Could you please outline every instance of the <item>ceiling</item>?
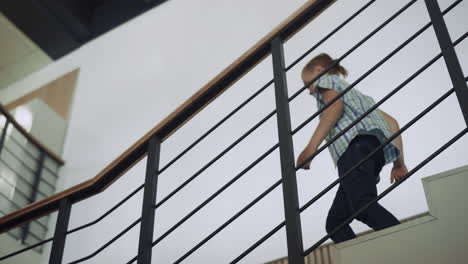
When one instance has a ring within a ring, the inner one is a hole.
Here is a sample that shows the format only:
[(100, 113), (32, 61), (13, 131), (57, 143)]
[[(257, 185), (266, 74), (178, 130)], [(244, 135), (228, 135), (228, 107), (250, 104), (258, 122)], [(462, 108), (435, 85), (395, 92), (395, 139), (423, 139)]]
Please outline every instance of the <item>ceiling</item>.
[[(46, 54), (51, 58), (55, 60), (65, 55), (91, 40), (152, 8), (167, 0), (20, 0), (0, 0), (0, 12), (21, 31)], [(5, 42), (3, 35), (1, 42)]]

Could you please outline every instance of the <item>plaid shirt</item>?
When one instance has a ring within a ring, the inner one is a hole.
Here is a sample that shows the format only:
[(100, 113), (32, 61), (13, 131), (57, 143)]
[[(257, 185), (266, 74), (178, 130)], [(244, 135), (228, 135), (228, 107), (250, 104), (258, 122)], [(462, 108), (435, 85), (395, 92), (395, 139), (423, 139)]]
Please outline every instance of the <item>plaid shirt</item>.
[[(380, 110), (376, 109), (341, 136), (332, 144), (328, 147), (336, 168), (338, 159), (344, 152), (353, 138), (358, 135), (364, 134), (376, 136), (379, 140), (382, 143), (392, 135), (391, 131)], [(329, 133), (325, 139), (328, 141), (344, 129), (374, 105), (375, 101), (371, 97), (367, 96), (353, 88), (340, 98), (343, 103), (343, 114)], [(334, 90), (339, 93), (350, 85), (337, 75), (325, 74), (313, 84), (317, 87)], [(399, 150), (392, 142), (384, 147), (385, 164), (391, 163), (398, 159), (399, 155)], [(325, 105), (322, 99), (321, 94), (317, 91), (320, 89), (315, 89), (315, 96), (317, 100), (317, 106), (319, 110)]]

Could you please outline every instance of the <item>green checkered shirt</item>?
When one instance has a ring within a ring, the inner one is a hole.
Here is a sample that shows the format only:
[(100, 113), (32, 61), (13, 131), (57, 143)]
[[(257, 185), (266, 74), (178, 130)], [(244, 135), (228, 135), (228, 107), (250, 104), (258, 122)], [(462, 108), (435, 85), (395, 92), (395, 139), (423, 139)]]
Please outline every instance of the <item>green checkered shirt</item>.
[[(380, 110), (376, 109), (341, 136), (332, 144), (328, 147), (335, 165), (336, 166), (339, 158), (345, 151), (352, 139), (358, 135), (366, 134), (376, 136), (382, 143), (392, 135), (391, 131)], [(375, 101), (370, 97), (353, 88), (341, 97), (344, 107), (342, 115), (327, 136), (325, 140), (329, 141), (374, 105)], [(315, 86), (325, 89), (330, 89), (340, 93), (350, 85), (338, 76), (330, 74), (325, 74), (314, 83)], [(384, 147), (385, 164), (393, 162), (397, 160), (399, 156), (399, 150), (392, 142)], [(315, 96), (317, 100), (317, 106), (319, 110), (325, 105), (322, 99), (321, 94), (317, 91), (320, 89), (315, 89)]]

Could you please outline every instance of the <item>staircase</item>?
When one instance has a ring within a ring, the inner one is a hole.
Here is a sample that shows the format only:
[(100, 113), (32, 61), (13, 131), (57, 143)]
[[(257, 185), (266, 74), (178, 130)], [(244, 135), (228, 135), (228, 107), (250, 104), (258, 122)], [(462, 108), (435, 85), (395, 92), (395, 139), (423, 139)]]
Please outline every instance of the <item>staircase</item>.
[[(401, 220), (401, 224), (376, 232), (370, 231), (359, 234), (357, 238), (337, 244), (325, 244), (314, 251), (305, 258), (305, 264), (396, 264), (408, 264), (423, 263), (427, 264), (450, 263), (468, 263), (468, 252), (466, 251), (465, 240), (468, 236), (468, 229), (464, 226), (468, 215), (468, 198), (466, 190), (468, 183), (468, 165), (427, 177), (422, 179), (428, 205), (429, 211), (410, 218)], [(265, 264), (288, 264), (287, 258), (282, 258)]]
[[(384, 263), (388, 254), (399, 255), (399, 250), (414, 254), (410, 246), (417, 242), (408, 239), (392, 240), (396, 235), (429, 227), (438, 240), (425, 238), (424, 242), (443, 241), (448, 237), (454, 238), (462, 233), (454, 229), (457, 223), (450, 217), (446, 217), (449, 208), (461, 204), (453, 202), (463, 194), (465, 181), (455, 173), (453, 177), (436, 176), (429, 178), (426, 188), (429, 192), (430, 215), (423, 216), (393, 228), (362, 236), (353, 241), (337, 245), (334, 253), (331, 246), (321, 247), (340, 226), (311, 245), (303, 245), (301, 225), (301, 214), (336, 186), (355, 169), (409, 128), (451, 95), (456, 95), (459, 106), (466, 122), (457, 134), (441, 146), (434, 146), (434, 152), (414, 167), (405, 177), (385, 190), (377, 197), (361, 208), (340, 225), (345, 225), (370, 206), (384, 197), (407, 180), (468, 132), (468, 87), (454, 48), (468, 37), (468, 31), (452, 42), (444, 21), (444, 16), (456, 7), (462, 0), (455, 1), (442, 11), (436, 0), (424, 0), (430, 17), (426, 24), (377, 63), (332, 100), (296, 127), (291, 127), (289, 104), (313, 83), (418, 1), (414, 0), (409, 1), (340, 57), (321, 74), (290, 96), (287, 89), (286, 73), (376, 1), (371, 0), (297, 59), (289, 65), (285, 65), (283, 44), (334, 2), (329, 0), (311, 0), (261, 40), (166, 118), (136, 142), (93, 178), (44, 200), (33, 204), (0, 219), (0, 233), (20, 227), (35, 219), (58, 212), (54, 236), (27, 247), (0, 257), (1, 262), (48, 243), (52, 243), (49, 264), (62, 264), (67, 239), (69, 235), (88, 228), (101, 221), (139, 192), (143, 191), (141, 214), (134, 215), (134, 222), (90, 254), (68, 262), (74, 264), (88, 261), (139, 225), (138, 252), (132, 252), (132, 258), (119, 260), (119, 263), (129, 263), (147, 264), (160, 261), (157, 256), (152, 256), (152, 249), (156, 247), (181, 226), (248, 172), (278, 148), (280, 155), (281, 177), (249, 203), (222, 224), (211, 229), (209, 234), (183, 254), (174, 257), (171, 263), (191, 263), (189, 257), (274, 190), (281, 185), (285, 218), (255, 242), (248, 245), (234, 258), (223, 261), (232, 264), (241, 262), (249, 254), (285, 227), (289, 263), (295, 264), (316, 263), (330, 263), (333, 254), (337, 263)], [(453, 87), (446, 92), (402, 127), (365, 158), (304, 204), (299, 206), (296, 173), (304, 164), (318, 155), (337, 139), (381, 105), (441, 58), (445, 60)], [(432, 26), (442, 51), (404, 80), (388, 94), (315, 152), (302, 164), (296, 166), (292, 141), (294, 135), (406, 46)], [(269, 119), (276, 115), (279, 141), (234, 176), (220, 188), (157, 238), (153, 237), (155, 225), (155, 211), (160, 212), (160, 206), (176, 195), (218, 160)], [(166, 196), (157, 200), (158, 179), (167, 169), (272, 84), (275, 94), (276, 108), (255, 125)], [(160, 166), (161, 147), (172, 134), (240, 78), (271, 54), (272, 56), (274, 77), (250, 97), (165, 165)], [(75, 204), (100, 193), (121, 177), (147, 156), (145, 180), (141, 185), (95, 220), (69, 230), (70, 214)], [(455, 257), (455, 247), (448, 248), (446, 244), (430, 245), (447, 252), (439, 257)], [(365, 251), (371, 251), (378, 259), (362, 259)], [(422, 237), (428, 235), (427, 231), (418, 233)], [(423, 246), (425, 257), (431, 256)]]
[(466, 249), (466, 239), (468, 235), (468, 230), (465, 225), (468, 214), (468, 198), (466, 189), (468, 185), (468, 165), (422, 179), (430, 214), (396, 226), (347, 241), (336, 245), (335, 256), (335, 264), (369, 264), (373, 263), (388, 264), (398, 263), (402, 264), (417, 263), (435, 264), (440, 263), (468, 263), (468, 253)]

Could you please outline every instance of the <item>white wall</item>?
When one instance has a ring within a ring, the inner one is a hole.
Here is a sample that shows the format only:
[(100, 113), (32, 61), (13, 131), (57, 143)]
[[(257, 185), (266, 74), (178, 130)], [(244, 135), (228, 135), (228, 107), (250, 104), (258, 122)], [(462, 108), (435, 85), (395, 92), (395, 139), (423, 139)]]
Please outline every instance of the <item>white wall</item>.
[(0, 34), (1, 38), (0, 45), (0, 89), (5, 88), (17, 81), (44, 67), (53, 60), (12, 23), (8, 19), (1, 11), (0, 13)]
[(30, 133), (38, 138), (38, 140), (48, 147), (52, 151), (58, 154), (62, 153), (65, 136), (67, 129), (67, 121), (65, 120), (45, 103), (40, 99), (34, 99), (25, 105), (34, 115), (33, 122)]
[[(305, 0), (276, 1), (260, 0), (252, 1), (172, 0), (92, 42), (64, 58), (8, 88), (0, 95), (5, 102), (40, 86), (77, 67), (81, 69), (76, 89), (64, 157), (67, 163), (63, 171), (62, 190), (92, 177), (258, 40), (300, 6)], [(248, 173), (245, 177), (152, 250), (155, 264), (173, 262), (280, 177), (278, 151)], [(268, 123), (206, 171), (185, 190), (156, 212), (156, 238), (276, 142), (276, 121), (273, 117)], [(190, 257), (185, 263), (222, 263), (230, 261), (283, 220), (281, 189), (277, 188), (273, 193)], [(162, 175), (159, 180), (158, 201), (274, 108), (273, 87), (252, 103)], [(163, 144), (161, 161), (163, 165), (272, 77), (271, 60), (269, 58)], [(404, 135), (408, 167), (412, 167), (461, 130), (464, 125), (454, 95)], [(429, 20), (423, 1), (419, 1), (397, 20), (342, 62), (350, 71), (349, 82), (353, 81)], [(382, 97), (439, 51), (432, 28), (359, 85), (360, 90), (378, 99)], [(466, 164), (466, 139), (462, 139), (382, 202), (400, 219), (427, 210), (423, 190), (418, 178)], [(444, 64), (440, 61), (383, 106), (385, 111), (395, 116), (402, 126), (451, 86)], [(95, 227), (70, 236), (67, 242), (65, 261), (71, 261), (90, 253), (139, 217), (141, 198), (140, 194)], [(398, 1), (377, 1), (368, 11), (327, 42), (316, 52), (325, 51), (336, 57), (342, 54), (406, 2)], [(361, 0), (341, 0), (284, 46), (288, 64), (366, 2)], [(74, 206), (70, 226), (74, 227), (94, 219), (143, 182), (144, 160), (104, 193)], [(338, 177), (327, 152), (314, 159), (311, 170), (298, 172), (298, 178), (301, 205)], [(324, 225), (326, 213), (333, 197), (334, 190), (302, 215), (305, 248), (325, 234)], [(136, 254), (138, 227), (93, 259), (88, 263), (109, 263), (127, 261)], [(258, 263), (286, 255), (285, 234), (283, 229), (246, 258), (243, 263)], [(294, 128), (317, 109), (313, 98), (303, 94), (291, 104), (292, 122)], [(464, 2), (448, 16), (448, 23), (453, 39), (466, 32), (468, 4)], [(313, 130), (313, 126), (308, 126), (294, 137), (296, 155), (301, 151)], [(288, 74), (290, 94), (302, 86), (299, 73), (304, 61)], [(467, 67), (468, 41), (457, 47), (463, 68)], [(382, 172), (381, 190), (389, 186), (389, 167)], [(356, 232), (367, 228), (362, 225), (354, 223)], [(452, 2), (443, 0), (441, 4), (443, 9)]]

